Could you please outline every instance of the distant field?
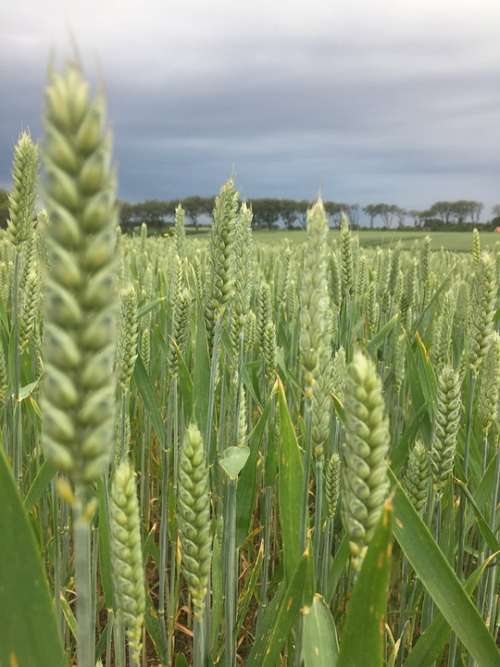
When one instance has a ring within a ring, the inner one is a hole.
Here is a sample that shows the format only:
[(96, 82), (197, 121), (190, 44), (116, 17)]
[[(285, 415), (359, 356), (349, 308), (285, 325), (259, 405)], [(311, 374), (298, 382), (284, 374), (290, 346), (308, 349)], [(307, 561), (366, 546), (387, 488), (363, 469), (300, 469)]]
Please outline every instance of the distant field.
[[(403, 232), (399, 231), (378, 231), (364, 230), (359, 232), (362, 246), (383, 246), (392, 245), (400, 239), (404, 247), (410, 247), (415, 240), (421, 240), (426, 236), (426, 232), (416, 231)], [(459, 252), (467, 252), (471, 246), (471, 234), (467, 232), (429, 232), (432, 242), (433, 249), (443, 248)], [(254, 233), (258, 241), (273, 243), (279, 242), (286, 238), (293, 242), (302, 242), (305, 238), (305, 232), (289, 232), (285, 230), (275, 230), (271, 231), (261, 230)], [(496, 242), (500, 242), (500, 234), (493, 232), (482, 232), (480, 236), (482, 249), (492, 248)], [(330, 232), (333, 238), (337, 237), (339, 233), (337, 230)]]

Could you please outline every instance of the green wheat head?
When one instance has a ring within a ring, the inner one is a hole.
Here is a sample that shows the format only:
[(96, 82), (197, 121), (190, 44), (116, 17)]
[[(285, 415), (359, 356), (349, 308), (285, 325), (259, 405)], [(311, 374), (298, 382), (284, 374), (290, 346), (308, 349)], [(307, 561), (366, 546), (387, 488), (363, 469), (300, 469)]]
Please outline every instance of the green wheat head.
[(118, 466), (113, 477), (110, 495), (110, 520), (112, 567), (117, 609), (123, 616), (130, 645), (138, 663), (142, 642), (142, 631), (145, 609), (145, 596), (144, 573), (141, 544), (141, 529), (134, 471), (128, 461), (124, 460)]
[(209, 476), (205, 458), (204, 447), (201, 435), (197, 427), (192, 423), (186, 430), (181, 450), (179, 465), (179, 490), (178, 499), (179, 526), (182, 548), (182, 566), (192, 600), (195, 616), (202, 618), (204, 611), (204, 602), (207, 591), (212, 549), (210, 518)]
[(421, 441), (417, 441), (410, 452), (408, 463), (404, 478), (404, 486), (409, 497), (416, 510), (420, 513), (424, 510), (427, 500), (431, 478), (430, 460), (428, 452)]
[(326, 501), (328, 517), (332, 520), (335, 516), (340, 494), (341, 472), (341, 461), (339, 455), (334, 452), (331, 456), (326, 469), (325, 481)]
[(120, 388), (122, 392), (128, 391), (132, 377), (136, 360), (138, 355), (137, 347), (138, 335), (138, 310), (137, 295), (133, 286), (128, 286), (121, 291), (121, 316), (120, 329), (118, 341), (117, 375)]
[(46, 92), (45, 137), (43, 156), (46, 172), (45, 199), (48, 212), (47, 239), (48, 270), (45, 280), (45, 317), (43, 350), (45, 369), (42, 398), (43, 422), (42, 442), (46, 455), (55, 466), (69, 473), (75, 482), (88, 482), (98, 479), (107, 466), (111, 452), (115, 399), (115, 383), (113, 369), (115, 354), (115, 302), (116, 296), (115, 245), (116, 212), (114, 179), (110, 163), (110, 140), (105, 128), (103, 103), (100, 98), (90, 99), (87, 84), (76, 66), (68, 66), (62, 74), (53, 74)]
[(345, 398), (346, 436), (343, 452), (342, 513), (344, 526), (348, 536), (353, 568), (358, 571), (375, 530), (389, 489), (387, 466), (387, 454), (389, 446), (389, 428), (385, 410), (381, 381), (376, 372), (373, 362), (360, 352), (356, 352), (348, 370)]
[(14, 154), (12, 178), (13, 184), (9, 199), (8, 236), (14, 246), (18, 247), (23, 243), (29, 240), (33, 232), (33, 222), (37, 189), (38, 150), (28, 132), (22, 132), (14, 149)]
[(431, 465), (433, 485), (436, 492), (442, 493), (447, 481), (452, 473), (454, 464), (458, 430), (460, 422), (461, 405), (460, 396), (460, 379), (458, 373), (450, 367), (444, 367), (438, 377), (437, 399), (434, 426), (434, 434), (431, 447)]

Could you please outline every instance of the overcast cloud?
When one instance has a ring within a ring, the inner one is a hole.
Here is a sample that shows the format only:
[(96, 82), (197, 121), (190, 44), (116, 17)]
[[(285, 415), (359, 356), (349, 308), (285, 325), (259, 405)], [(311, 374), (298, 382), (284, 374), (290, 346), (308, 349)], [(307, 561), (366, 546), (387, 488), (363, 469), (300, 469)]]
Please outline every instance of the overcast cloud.
[(320, 188), (326, 198), (349, 202), (387, 201), (407, 207), (424, 208), (437, 199), (476, 198), (489, 205), (500, 202), (500, 2), (496, 0), (339, 0), (299, 2), (242, 1), (90, 0), (83, 2), (0, 0), (0, 184), (9, 185), (12, 147), (20, 130), (27, 126), (39, 137), (42, 94), (50, 53), (59, 61), (72, 50), (72, 37), (76, 41), (88, 74), (105, 83), (109, 101), (109, 116), (113, 127), (121, 197), (133, 200), (213, 194), (233, 172), (243, 196), (313, 197)]

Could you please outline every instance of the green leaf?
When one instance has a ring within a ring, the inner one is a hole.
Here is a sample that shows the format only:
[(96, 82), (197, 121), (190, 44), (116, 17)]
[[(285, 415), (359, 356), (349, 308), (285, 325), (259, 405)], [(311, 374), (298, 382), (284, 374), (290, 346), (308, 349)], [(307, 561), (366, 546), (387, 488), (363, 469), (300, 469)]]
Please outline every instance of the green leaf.
[(41, 379), (37, 379), (37, 380), (31, 383), (20, 388), (19, 393), (19, 400), (20, 402), (31, 396), (31, 395), (38, 385)]
[(260, 444), (267, 424), (270, 412), (271, 401), (268, 401), (260, 418), (249, 436), (248, 441), (250, 452), (249, 458), (241, 473), (238, 483), (237, 496), (236, 522), (237, 524), (236, 543), (240, 547), (248, 537), (248, 533), (252, 518), (256, 491), (257, 463)]
[(339, 397), (332, 393), (331, 396), (335, 413), (339, 420), (341, 424), (345, 425), (345, 412), (344, 407)]
[(32, 483), (24, 500), (24, 505), (27, 512), (29, 512), (38, 502), (46, 488), (49, 484), (56, 474), (56, 470), (48, 461), (44, 461), (38, 470), (35, 478)]
[(455, 483), (461, 487), (467, 496), (477, 520), (478, 528), (491, 551), (500, 551), (500, 543), (488, 525), (487, 521), (482, 514), (474, 498), (465, 484), (460, 480), (456, 479)]
[(376, 333), (371, 340), (367, 343), (367, 349), (370, 354), (374, 356), (377, 351), (386, 340), (389, 334), (399, 321), (399, 314), (396, 314), (386, 323)]
[(210, 379), (210, 372), (211, 368), (203, 310), (201, 307), (198, 311), (196, 336), (196, 344), (194, 358), (193, 383), (194, 390), (194, 416), (202, 435), (206, 432), (209, 405)]
[(392, 468), (397, 474), (407, 459), (411, 445), (415, 442), (422, 422), (422, 413), (426, 410), (426, 406), (422, 405), (418, 411), (413, 417), (411, 422), (405, 426), (403, 432), (396, 442), (391, 446), (390, 455), (391, 464)]
[(384, 634), (384, 618), (386, 607), (391, 560), (392, 518), (392, 504), (387, 500), (378, 525), (363, 562), (348, 608), (345, 628), (342, 636), (338, 667), (383, 667)]
[[(450, 635), (450, 629), (448, 624), (441, 613), (437, 612), (431, 624), (427, 627), (414, 646), (404, 664), (404, 667), (431, 667), (439, 658)], [(469, 577), (465, 585), (466, 592), (470, 595), (473, 593), (486, 569), (497, 556), (499, 554), (493, 554), (480, 565)]]
[(425, 307), (421, 313), (419, 318), (415, 324), (414, 323), (413, 330), (416, 332), (420, 327), (426, 315), (431, 309), (437, 301), (441, 292), (444, 290), (456, 269), (459, 263), (455, 263), (441, 283), (435, 290), (432, 297)]
[(144, 620), (147, 633), (149, 636), (160, 659), (162, 664), (167, 664), (167, 653), (166, 648), (163, 642), (163, 635), (159, 619), (151, 613), (150, 608), (152, 611), (153, 607), (149, 602), (146, 612)]
[(302, 459), (295, 432), (289, 412), (283, 386), (278, 377), (278, 392), (280, 427), (279, 495), (279, 516), (282, 533), (285, 576), (289, 582), (296, 569), (301, 557), (300, 532), (299, 524), (302, 511), (303, 473)]
[(190, 373), (185, 360), (182, 354), (178, 354), (179, 366), (179, 387), (184, 414), (191, 415), (193, 411), (193, 385)]
[(338, 584), (347, 566), (349, 557), (349, 545), (347, 535), (344, 535), (334, 555), (330, 572), (330, 576), (328, 580), (328, 592), (327, 599), (332, 600)]
[(244, 623), (252, 597), (254, 596), (257, 584), (261, 571), (264, 558), (264, 544), (262, 539), (260, 544), (250, 577), (248, 579), (238, 599), (237, 611), (237, 631), (236, 636), (238, 636)]
[(339, 651), (337, 633), (333, 617), (330, 610), (323, 597), (319, 594), (315, 594), (312, 605), (308, 610), (304, 612), (303, 621), (303, 658), (305, 667), (335, 667), (337, 663)]
[(141, 307), (138, 311), (138, 317), (140, 318), (152, 311), (154, 309), (161, 303), (165, 301), (167, 297), (159, 297)]
[(413, 507), (395, 476), (391, 473), (391, 477), (396, 487), (394, 502), (394, 534), (416, 574), (455, 633), (479, 665), (499, 665), (500, 655), (492, 636), (488, 631), (479, 613), (443, 554), (435, 542), (427, 527)]
[(223, 520), (221, 514), (215, 524), (215, 533), (213, 543), (213, 549), (211, 571), (211, 594), (212, 598), (211, 613), (211, 635), (209, 641), (210, 651), (211, 655), (222, 654), (223, 648), (223, 641), (218, 640), (220, 635), (219, 631), (224, 609), (224, 594), (223, 565), (224, 559), (222, 551), (223, 533)]
[(157, 398), (155, 394), (149, 377), (144, 367), (142, 360), (139, 356), (136, 360), (134, 371), (134, 382), (144, 402), (145, 409), (151, 421), (153, 427), (160, 442), (163, 442), (164, 434), (164, 427)]
[(306, 550), (299, 561), (296, 569), (289, 583), (282, 581), (264, 615), (260, 620), (255, 642), (246, 663), (247, 667), (275, 667), (280, 664), (279, 655), (292, 627), (297, 620), (302, 604), (311, 604), (312, 600), (304, 600), (304, 581), (310, 579), (310, 570), (312, 570), (313, 560), (310, 550)]
[(436, 380), (425, 348), (421, 339), (417, 333), (417, 343), (407, 346), (407, 356), (406, 356), (408, 367), (407, 377), (415, 413), (421, 415), (420, 426), (420, 430), (426, 442), (430, 442), (432, 432), (433, 420), (433, 407), (435, 402), (436, 388)]
[(491, 513), (491, 499), (495, 488), (496, 480), (496, 457), (493, 456), (490, 461), (474, 495), (477, 504), (482, 510), (483, 514)]
[(74, 640), (78, 639), (77, 638), (77, 624), (75, 616), (68, 602), (62, 594), (60, 597), (60, 603), (61, 607), (64, 617), (66, 623)]
[(27, 665), (50, 665), (54, 667), (63, 667), (66, 663), (58, 633), (54, 610), (41, 560), (28, 518), (3, 452), (0, 447), (0, 532), (1, 538), (0, 561), (0, 651), (0, 665)]
[(113, 595), (112, 572), (111, 557), (108, 502), (107, 491), (104, 480), (100, 479), (97, 486), (98, 508), (98, 528), (99, 540), (98, 544), (99, 548), (99, 573), (104, 595), (104, 602), (107, 609), (113, 608)]
[(250, 449), (246, 446), (230, 446), (225, 449), (218, 460), (219, 464), (226, 474), (231, 480), (236, 480), (238, 476), (248, 460), (250, 453)]

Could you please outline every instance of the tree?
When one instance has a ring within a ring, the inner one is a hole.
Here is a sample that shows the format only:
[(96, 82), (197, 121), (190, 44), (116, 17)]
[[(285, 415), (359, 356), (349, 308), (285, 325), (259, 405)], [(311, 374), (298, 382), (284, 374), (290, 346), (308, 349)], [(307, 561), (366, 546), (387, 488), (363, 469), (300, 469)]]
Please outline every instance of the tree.
[(428, 212), (429, 218), (438, 219), (445, 224), (449, 224), (454, 221), (459, 224), (464, 223), (468, 221), (472, 223), (479, 223), (483, 209), (483, 203), (475, 200), (458, 200), (456, 201), (439, 201), (433, 204)]
[(374, 221), (377, 215), (379, 215), (379, 205), (375, 204), (369, 204), (362, 209), (365, 214), (369, 217), (370, 221), (370, 228), (372, 228), (373, 230), (374, 225)]
[(324, 207), (326, 212), (330, 219), (330, 227), (333, 223), (334, 228), (340, 225), (340, 216), (341, 212), (348, 213), (349, 209), (349, 205), (347, 204), (330, 201), (324, 201)]
[(120, 223), (123, 228), (128, 228), (134, 226), (134, 220), (135, 210), (136, 206), (127, 202), (123, 201), (119, 201), (118, 203)]
[(471, 202), (467, 200), (459, 200), (452, 203), (453, 215), (455, 216), (457, 223), (464, 223), (470, 217), (472, 222), (472, 211)]
[(376, 214), (382, 218), (384, 226), (387, 228), (391, 227), (395, 216), (399, 217), (404, 211), (397, 206), (392, 204), (381, 203), (376, 205), (375, 206)]
[(199, 215), (206, 214), (210, 215), (213, 209), (214, 203), (214, 198), (204, 198), (197, 196), (191, 196), (183, 199), (182, 204), (186, 214), (191, 220), (196, 230), (199, 228)]
[(284, 199), (280, 201), (280, 214), (283, 221), (287, 229), (293, 229), (297, 220), (298, 216), (298, 212), (295, 200)]
[(473, 222), (477, 224), (478, 223), (480, 222), (481, 215), (484, 207), (482, 203), (478, 201), (473, 201), (475, 202), (471, 202), (471, 213)]
[(296, 202), (297, 213), (298, 215), (297, 219), (301, 227), (304, 228), (306, 227), (307, 219), (307, 211), (310, 207), (310, 203), (306, 200), (301, 200)]
[(412, 219), (413, 223), (414, 226), (417, 227), (421, 226), (422, 222), (422, 212), (415, 209), (411, 209), (407, 211), (407, 215)]
[(426, 221), (432, 218), (432, 216), (429, 210), (425, 210), (423, 211), (417, 212), (417, 218), (415, 219), (415, 223), (418, 227), (423, 228), (425, 225)]
[(261, 199), (256, 199), (252, 201), (252, 208), (254, 216), (255, 225), (257, 228), (262, 227), (267, 227), (269, 230), (275, 228), (280, 216), (280, 202), (276, 199), (265, 198)]
[(356, 203), (348, 206), (348, 211), (347, 211), (351, 224), (356, 227), (359, 226), (360, 218), (360, 213), (361, 209), (360, 204)]
[(439, 218), (442, 222), (446, 224), (450, 223), (452, 217), (456, 215), (455, 203), (446, 201), (438, 201), (432, 205), (428, 212), (430, 218)]
[(403, 227), (407, 212), (405, 209), (398, 206), (394, 206), (393, 209), (394, 213), (398, 220), (398, 227)]
[(500, 218), (500, 204), (499, 204), (492, 206), (492, 213), (494, 218)]

